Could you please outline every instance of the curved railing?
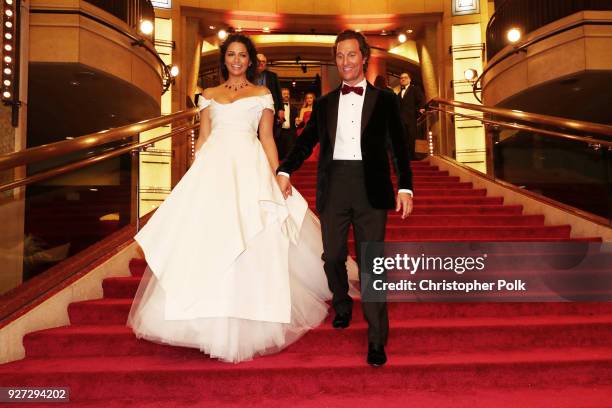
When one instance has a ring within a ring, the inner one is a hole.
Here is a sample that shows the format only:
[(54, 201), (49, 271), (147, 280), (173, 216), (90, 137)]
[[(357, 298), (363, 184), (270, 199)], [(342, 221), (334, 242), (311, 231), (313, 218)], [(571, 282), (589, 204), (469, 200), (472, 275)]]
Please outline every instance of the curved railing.
[(484, 158), (484, 175), (503, 184), (515, 186), (530, 195), (602, 225), (612, 226), (612, 126), (514, 110), (472, 104), (435, 98), (428, 103), (426, 116), (421, 119), (420, 126), (429, 137), (430, 153), (441, 155), (456, 161), (454, 122), (468, 123), (471, 128), (483, 127), (485, 151)]
[(154, 8), (150, 0), (84, 0), (87, 2), (111, 14), (125, 22), (132, 28), (137, 28), (142, 20), (154, 21)]
[(125, 27), (120, 27), (104, 19), (85, 11), (73, 8), (42, 8), (30, 7), (30, 13), (35, 14), (59, 14), (72, 15), (76, 14), (102, 25), (124, 36), (130, 40), (132, 45), (140, 47), (153, 56), (159, 65), (162, 76), (162, 94), (167, 92), (173, 80), (171, 73), (171, 68), (167, 65), (153, 46), (154, 32), (148, 35), (143, 34), (139, 30), (140, 22), (145, 19), (150, 21), (154, 24), (155, 16), (154, 9), (150, 0), (83, 0), (118, 18), (127, 24), (132, 30), (126, 30)]
[(524, 35), (555, 21), (580, 11), (591, 10), (612, 10), (612, 2), (608, 0), (574, 0), (570, 1), (550, 0), (505, 0), (499, 5), (490, 19), (486, 31), (487, 58), (491, 59), (507, 45), (506, 34), (509, 29), (514, 27), (519, 28)]

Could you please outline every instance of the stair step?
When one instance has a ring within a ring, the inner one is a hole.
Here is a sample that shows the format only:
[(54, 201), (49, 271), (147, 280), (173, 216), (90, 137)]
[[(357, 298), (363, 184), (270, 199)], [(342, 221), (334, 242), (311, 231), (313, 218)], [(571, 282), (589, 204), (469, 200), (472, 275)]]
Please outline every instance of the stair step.
[[(428, 188), (414, 187), (414, 193), (415, 197), (443, 197), (450, 196), (473, 197), (482, 197), (486, 196), (486, 189), (474, 189), (458, 188), (456, 189), (452, 187), (446, 188)], [(311, 198), (316, 196), (316, 187), (300, 188), (295, 186), (302, 196)]]
[[(522, 206), (518, 205), (489, 205), (485, 206), (467, 205), (421, 205), (415, 204), (411, 216), (416, 215), (449, 215), (472, 214), (495, 215), (520, 215), (522, 212)], [(314, 202), (309, 202), (309, 208), (316, 212)], [(395, 211), (389, 210), (387, 215), (390, 217), (397, 215)]]
[(398, 213), (393, 212), (388, 215), (387, 226), (447, 226), (451, 227), (464, 226), (525, 226), (529, 225), (534, 226), (543, 226), (545, 217), (542, 215), (417, 215), (413, 214), (402, 220)]
[[(421, 168), (417, 167), (417, 168), (412, 169), (413, 178), (415, 176), (449, 176), (449, 171), (431, 170), (428, 168)], [(304, 178), (309, 177), (317, 177), (317, 169), (307, 170), (300, 169), (292, 174), (291, 177), (300, 177)]]
[[(391, 320), (392, 340), (386, 350), (392, 355), (421, 355), (445, 352), (475, 352), (488, 350), (518, 350), (536, 345), (540, 347), (593, 347), (612, 346), (612, 315), (587, 316), (533, 316), (517, 318), (443, 318)], [(23, 339), (28, 357), (67, 357), (137, 355), (156, 355), (195, 356), (199, 351), (177, 347), (170, 347), (137, 339), (130, 328), (121, 325), (93, 326), (80, 325), (55, 328), (29, 334)], [(286, 352), (295, 353), (307, 353), (315, 348), (319, 354), (358, 354), (362, 351), (367, 334), (367, 324), (363, 321), (356, 321), (339, 336), (337, 330), (331, 327), (329, 318), (324, 324), (308, 333), (298, 342), (290, 346)], [(479, 336), (469, 336), (477, 330)]]
[[(389, 309), (390, 320), (417, 318), (448, 317), (510, 317), (514, 316), (563, 314), (568, 315), (587, 315), (612, 313), (612, 302), (602, 302), (558, 303), (554, 302), (532, 303), (471, 303), (467, 302), (453, 303), (436, 303), (432, 302), (414, 303), (405, 303), (389, 302)], [(99, 299), (72, 303), (69, 307), (70, 322), (74, 325), (125, 325), (133, 299)], [(356, 301), (354, 305), (354, 319), (361, 319), (360, 302)]]
[[(148, 398), (166, 398), (190, 396), (204, 398), (244, 398), (259, 394), (269, 397), (292, 396), (307, 397), (324, 393), (366, 394), (419, 389), (425, 384), (434, 384), (447, 390), (463, 391), (477, 384), (479, 389), (490, 387), (497, 389), (501, 381), (514, 387), (547, 386), (609, 385), (612, 377), (612, 356), (609, 348), (569, 348), (538, 348), (521, 351), (463, 353), (455, 352), (432, 355), (409, 355), (391, 356), (387, 366), (377, 375), (378, 381), (372, 381), (372, 369), (364, 364), (364, 354), (338, 355), (319, 355), (315, 353), (279, 353), (236, 365), (214, 361), (204, 356), (198, 359), (172, 356), (132, 356), (38, 359), (33, 358), (0, 366), (0, 382), (4, 386), (39, 387), (69, 384), (73, 401), (103, 399), (108, 400), (111, 389), (113, 398), (141, 398), (145, 384)], [(93, 378), (105, 387), (94, 387), (87, 378)], [(386, 383), (394, 389), (384, 388)]]
[(409, 229), (402, 226), (390, 225), (387, 228), (386, 237), (390, 239), (416, 239), (420, 238), (425, 239), (429, 238), (454, 240), (455, 239), (490, 239), (511, 238), (519, 241), (523, 238), (568, 238), (572, 227), (568, 225), (552, 226), (463, 226), (459, 227), (441, 226), (411, 226)]
[(121, 277), (113, 277), (104, 279), (102, 283), (103, 288), (104, 298), (109, 299), (133, 299), (136, 293), (138, 287), (141, 281), (141, 275), (137, 276)]
[[(448, 188), (457, 190), (458, 189), (463, 189), (468, 190), (473, 188), (473, 184), (469, 182), (452, 182), (448, 183), (444, 182), (420, 182), (414, 184), (414, 188), (417, 192), (420, 189), (444, 189)], [(303, 181), (299, 183), (292, 179), (292, 183), (300, 192), (304, 189), (316, 189), (317, 185), (316, 183), (316, 179), (306, 182)]]

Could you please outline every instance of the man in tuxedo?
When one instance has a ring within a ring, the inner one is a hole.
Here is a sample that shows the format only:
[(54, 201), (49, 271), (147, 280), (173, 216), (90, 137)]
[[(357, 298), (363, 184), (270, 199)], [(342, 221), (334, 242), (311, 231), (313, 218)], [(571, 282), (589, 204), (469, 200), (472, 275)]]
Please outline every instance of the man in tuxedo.
[(282, 160), (292, 148), (296, 138), (297, 137), (296, 130), (295, 120), (297, 116), (297, 110), (290, 105), (290, 90), (287, 88), (281, 88), (284, 114), (284, 120), (281, 122), (279, 136), (277, 141), (279, 160)]
[[(343, 82), (340, 87), (315, 101), (310, 119), (292, 150), (277, 170), (277, 179), (284, 195), (291, 195), (290, 174), (299, 168), (310, 155), (316, 144), (320, 142), (320, 155), (318, 166), (316, 203), (322, 226), (324, 267), (330, 289), (333, 294), (332, 303), (336, 313), (332, 324), (336, 329), (349, 327), (352, 315), (352, 298), (348, 295), (349, 286), (345, 262), (348, 254), (348, 227), (353, 224), (358, 264), (361, 260), (361, 244), (367, 242), (384, 242), (387, 210), (394, 208), (405, 218), (412, 212), (412, 178), (404, 128), (401, 121), (397, 97), (390, 91), (377, 89), (365, 80), (364, 74), (370, 54), (370, 49), (364, 36), (352, 30), (346, 30), (338, 35), (334, 47), (335, 62)], [(374, 366), (384, 365), (387, 359), (384, 348), (388, 335), (388, 319), (386, 302), (362, 302), (363, 313), (368, 323), (368, 343), (367, 362)], [(386, 134), (389, 134), (398, 159), (398, 193), (396, 198), (391, 178), (386, 145)]]
[(258, 63), (257, 68), (258, 75), (255, 81), (257, 85), (266, 86), (270, 91), (273, 98), (276, 115), (276, 119), (274, 123), (274, 134), (276, 138), (278, 132), (280, 123), (284, 122), (284, 108), (280, 85), (277, 74), (268, 70), (267, 69), (267, 57), (263, 54), (257, 54)]
[(425, 98), (423, 92), (416, 86), (412, 83), (410, 75), (406, 72), (405, 72), (400, 75), (400, 89), (398, 93), (398, 97), (400, 102), (401, 117), (408, 134), (409, 152), (413, 159), (415, 156), (415, 149), (417, 134), (417, 122), (419, 111), (421, 114), (425, 112)]

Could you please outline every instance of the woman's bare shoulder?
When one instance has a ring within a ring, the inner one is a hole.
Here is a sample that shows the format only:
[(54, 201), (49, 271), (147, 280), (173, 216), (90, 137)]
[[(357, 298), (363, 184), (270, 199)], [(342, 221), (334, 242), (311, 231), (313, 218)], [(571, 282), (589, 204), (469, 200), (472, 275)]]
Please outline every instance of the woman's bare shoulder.
[(255, 88), (254, 92), (254, 96), (263, 96), (269, 94), (271, 94), (269, 89), (265, 86), (261, 85), (255, 85), (254, 88)]
[(204, 89), (204, 90), (202, 94), (206, 99), (211, 99), (215, 97), (223, 87), (220, 85), (215, 87), (211, 87)]

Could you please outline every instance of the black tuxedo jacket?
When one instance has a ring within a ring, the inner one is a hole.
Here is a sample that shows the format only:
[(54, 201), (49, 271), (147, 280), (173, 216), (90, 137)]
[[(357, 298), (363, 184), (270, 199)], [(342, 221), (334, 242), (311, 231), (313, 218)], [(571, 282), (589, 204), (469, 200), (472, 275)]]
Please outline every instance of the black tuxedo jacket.
[[(378, 89), (367, 82), (361, 120), (361, 147), (367, 195), (371, 206), (378, 209), (390, 209), (395, 207), (395, 195), (390, 173), (389, 159), (386, 144), (386, 136), (389, 135), (397, 158), (399, 170), (398, 179), (398, 189), (412, 189), (412, 176), (405, 129), (401, 121), (397, 96), (390, 91)], [(309, 157), (317, 143), (320, 143), (320, 155), (318, 163), (316, 207), (321, 213), (326, 202), (329, 173), (332, 164), (338, 117), (340, 87), (328, 94), (321, 97), (315, 101), (310, 119), (287, 158), (283, 161), (278, 170), (290, 174), (299, 168), (304, 161)]]
[[(290, 130), (294, 130), (296, 129), (295, 120), (299, 115), (299, 110), (294, 107), (290, 104), (289, 105), (289, 111), (285, 110), (285, 117), (289, 116), (290, 122)], [(284, 108), (284, 104), (282, 101), (281, 105), (283, 106), (283, 110)], [(282, 126), (282, 124), (278, 126)]]
[(266, 87), (270, 90), (274, 101), (274, 107), (276, 113), (280, 110), (284, 109), (280, 83), (279, 82), (277, 74), (268, 70), (264, 70), (261, 74), (265, 77), (265, 83)]
[(403, 99), (401, 96), (401, 89), (397, 95), (400, 105), (400, 110), (404, 121), (413, 120), (417, 118), (417, 110), (421, 109), (425, 107), (425, 98), (423, 93), (418, 87), (411, 83), (405, 93)]

